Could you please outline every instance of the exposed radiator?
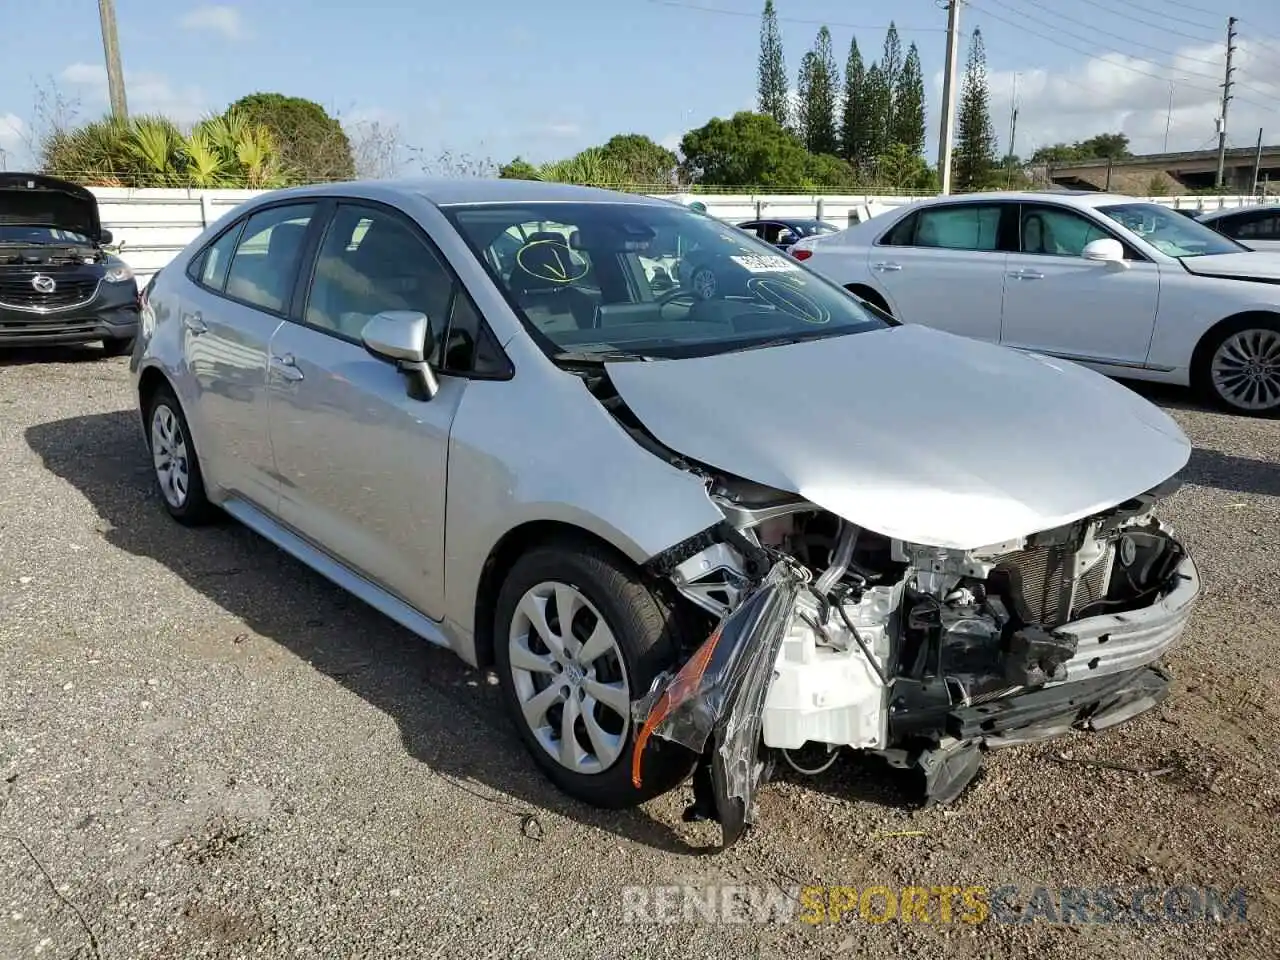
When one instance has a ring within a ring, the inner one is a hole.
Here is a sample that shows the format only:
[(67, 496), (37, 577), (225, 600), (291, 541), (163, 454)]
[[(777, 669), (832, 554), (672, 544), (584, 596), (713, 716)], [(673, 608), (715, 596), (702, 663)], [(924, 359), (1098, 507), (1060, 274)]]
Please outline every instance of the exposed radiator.
[(1035, 623), (1051, 628), (1069, 621), (1077, 611), (1103, 597), (1109, 580), (1115, 544), (1108, 543), (1103, 553), (1073, 583), (1074, 551), (1065, 546), (1040, 546), (1004, 555), (997, 560), (998, 566), (1017, 570), (1021, 581), (1023, 598)]

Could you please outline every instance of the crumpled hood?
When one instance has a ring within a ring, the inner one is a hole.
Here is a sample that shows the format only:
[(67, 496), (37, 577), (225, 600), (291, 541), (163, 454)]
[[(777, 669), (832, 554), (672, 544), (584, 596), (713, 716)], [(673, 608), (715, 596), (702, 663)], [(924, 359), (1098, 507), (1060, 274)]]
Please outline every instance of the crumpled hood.
[(1219, 254), (1182, 258), (1181, 263), (1189, 272), (1199, 275), (1243, 279), (1257, 279), (1272, 283), (1280, 282), (1280, 255), (1261, 251), (1250, 251), (1237, 253)]
[(101, 238), (101, 224), (97, 199), (87, 188), (71, 182), (41, 175), (22, 173), (0, 173), (0, 224), (15, 224), (50, 227), (76, 232), (97, 243)]
[(1179, 471), (1189, 460), (1191, 445), (1176, 423), (1161, 410), (1123, 386), (1075, 364), (968, 339), (916, 325), (904, 325), (871, 332), (702, 358), (606, 364), (607, 370), (623, 401), (660, 441), (681, 454), (737, 476), (797, 494), (851, 522), (890, 537), (945, 548), (970, 549), (1008, 541), (1079, 519), (1145, 492)]

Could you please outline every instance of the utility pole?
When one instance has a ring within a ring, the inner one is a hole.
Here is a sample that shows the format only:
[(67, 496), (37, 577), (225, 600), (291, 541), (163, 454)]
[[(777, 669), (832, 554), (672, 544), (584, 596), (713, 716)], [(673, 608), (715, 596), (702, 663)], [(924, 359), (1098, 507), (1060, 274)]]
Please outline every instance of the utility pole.
[(1015, 152), (1017, 117), (1018, 113), (1017, 100), (1017, 83), (1020, 75), (1015, 72), (1013, 79), (1013, 89), (1011, 103), (1010, 126), (1009, 142), (1007, 152), (1008, 159), (1007, 186), (1011, 187), (1014, 169), (1016, 164)]
[(1169, 81), (1169, 88), (1170, 88), (1163, 147), (1162, 152), (1168, 153), (1168, 142), (1171, 125), (1171, 120), (1174, 92), (1175, 85), (1174, 81)]
[(1251, 192), (1256, 193), (1258, 192), (1263, 136), (1263, 128), (1260, 128), (1258, 134), (1254, 168), (1251, 183)]
[(938, 168), (942, 195), (951, 193), (951, 173), (952, 147), (955, 113), (956, 76), (959, 35), (959, 13), (962, 0), (945, 0), (948, 12), (947, 45), (944, 78), (943, 105), (939, 146)]
[(1219, 190), (1223, 189), (1227, 126), (1228, 105), (1231, 99), (1232, 76), (1234, 71), (1232, 62), (1235, 46), (1237, 17), (1231, 16), (1228, 21), (1226, 64), (1221, 105), (1221, 115), (1219, 119), (1219, 138), (1217, 168), (1215, 185)]
[(114, 0), (99, 0), (100, 19), (112, 116), (119, 121), (127, 120), (127, 107), (123, 74), (118, 43)]

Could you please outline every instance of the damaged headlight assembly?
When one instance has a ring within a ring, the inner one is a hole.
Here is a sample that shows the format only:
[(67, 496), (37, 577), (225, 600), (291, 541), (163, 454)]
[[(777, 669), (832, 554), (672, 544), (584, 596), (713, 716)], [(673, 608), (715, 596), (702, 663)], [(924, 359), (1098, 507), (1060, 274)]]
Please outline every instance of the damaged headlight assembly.
[(1183, 632), (1201, 585), (1195, 565), (1182, 544), (1152, 514), (1152, 506), (1173, 489), (1164, 486), (1096, 516), (1016, 541), (969, 550), (944, 549), (890, 540), (800, 504), (749, 513), (727, 509), (728, 523), (665, 557), (665, 571), (682, 596), (718, 618), (711, 634), (679, 667), (661, 675), (632, 709), (638, 735), (631, 777), (640, 786), (643, 753), (654, 737), (675, 742), (698, 756), (687, 819), (715, 819), (721, 826), (723, 848), (737, 841), (755, 820), (757, 794), (781, 760), (802, 774), (827, 769), (841, 747), (865, 751), (918, 775), (926, 803), (947, 804), (960, 795), (980, 769), (982, 751), (1059, 736), (1075, 729), (1102, 730), (1155, 707), (1167, 693), (1169, 678), (1157, 662)]

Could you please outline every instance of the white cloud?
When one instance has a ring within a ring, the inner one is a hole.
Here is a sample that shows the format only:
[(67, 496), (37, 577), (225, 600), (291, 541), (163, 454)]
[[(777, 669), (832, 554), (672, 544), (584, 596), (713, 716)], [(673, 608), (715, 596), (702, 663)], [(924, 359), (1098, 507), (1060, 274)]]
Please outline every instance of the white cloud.
[(658, 141), (660, 145), (669, 150), (678, 153), (681, 142), (683, 138), (683, 134), (678, 132), (673, 132), (665, 135)]
[(181, 24), (184, 28), (220, 34), (227, 39), (234, 40), (246, 39), (249, 34), (238, 9), (225, 5), (208, 5), (195, 8), (182, 18)]
[(569, 122), (556, 122), (547, 125), (544, 131), (558, 137), (572, 137), (581, 134), (581, 127), (577, 123)]
[[(207, 102), (202, 92), (194, 87), (177, 88), (162, 74), (125, 70), (125, 88), (127, 104), (131, 115), (158, 113), (182, 124), (191, 123), (201, 118), (206, 112)], [(97, 109), (110, 102), (105, 66), (79, 62), (70, 65), (60, 72), (59, 79), (70, 86), (74, 94), (87, 104)]]
[[(1038, 69), (993, 71), (989, 75), (991, 113), (1002, 154), (1007, 147), (1014, 76), (1017, 72), (1018, 121), (1015, 148), (1025, 157), (1041, 146), (1086, 139), (1101, 132), (1125, 132), (1134, 153), (1163, 152), (1168, 124), (1168, 151), (1194, 150), (1216, 146), (1215, 120), (1220, 110), (1221, 46), (1205, 45), (1186, 47), (1163, 65), (1116, 54), (1093, 58), (1063, 72)], [(1268, 56), (1266, 50), (1241, 39), (1237, 50), (1234, 98), (1229, 107), (1228, 143), (1232, 146), (1253, 145), (1259, 128), (1273, 127), (1274, 103), (1280, 94), (1280, 57)], [(934, 104), (940, 103), (941, 73), (936, 76)], [(930, 127), (937, 127), (937, 114), (931, 110)]]
[(27, 148), (26, 139), (27, 129), (24, 120), (13, 113), (0, 113), (0, 170), (11, 169), (21, 169), (26, 166)]

